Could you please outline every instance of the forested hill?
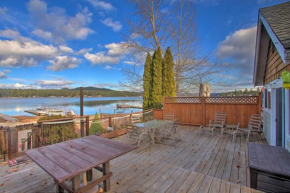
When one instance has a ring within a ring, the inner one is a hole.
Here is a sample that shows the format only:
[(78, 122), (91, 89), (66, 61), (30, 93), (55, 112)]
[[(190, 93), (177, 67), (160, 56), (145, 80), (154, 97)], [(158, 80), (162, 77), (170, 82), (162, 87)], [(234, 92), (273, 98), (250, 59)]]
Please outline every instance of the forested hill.
[[(1, 98), (6, 97), (4, 98), (13, 97), (26, 97), (24, 98), (33, 97), (79, 97), (80, 89), (78, 88), (70, 89), (66, 88), (58, 90), (59, 89), (6, 89), (0, 88), (0, 96)], [(142, 94), (141, 93), (125, 91), (118, 91), (104, 88), (88, 87), (84, 87), (84, 93), (85, 97), (120, 97), (135, 96), (139, 96)]]

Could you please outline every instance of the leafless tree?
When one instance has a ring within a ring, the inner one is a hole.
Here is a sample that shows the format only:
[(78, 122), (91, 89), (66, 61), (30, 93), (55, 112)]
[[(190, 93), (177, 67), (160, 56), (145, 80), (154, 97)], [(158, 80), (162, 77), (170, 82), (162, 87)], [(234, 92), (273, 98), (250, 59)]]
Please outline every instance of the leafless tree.
[(130, 49), (131, 57), (136, 63), (132, 69), (126, 69), (122, 71), (127, 78), (126, 82), (121, 82), (122, 85), (126, 87), (142, 88), (142, 72), (144, 60), (147, 52), (151, 52), (159, 47), (164, 51), (170, 45), (175, 62), (175, 71), (176, 89), (177, 93), (185, 92), (189, 90), (192, 90), (202, 82), (209, 82), (218, 80), (214, 76), (222, 71), (223, 65), (220, 63), (213, 63), (209, 61), (208, 56), (202, 56), (200, 50), (199, 41), (197, 33), (197, 26), (195, 18), (195, 12), (194, 5), (192, 0), (177, 0), (172, 3), (164, 0), (130, 0), (130, 3), (135, 6), (134, 20), (129, 20), (128, 22), (130, 26), (129, 31), (130, 36), (127, 37), (126, 49)]

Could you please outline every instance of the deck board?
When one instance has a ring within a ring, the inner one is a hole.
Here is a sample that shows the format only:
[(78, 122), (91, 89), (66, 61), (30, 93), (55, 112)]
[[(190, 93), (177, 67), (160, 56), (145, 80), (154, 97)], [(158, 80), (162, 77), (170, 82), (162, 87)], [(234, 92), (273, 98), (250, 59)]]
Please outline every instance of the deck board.
[[(111, 179), (111, 192), (164, 192), (168, 193), (179, 192), (258, 192), (249, 188), (248, 177), (248, 169), (246, 144), (245, 137), (241, 138), (238, 136), (236, 142), (232, 142), (232, 136), (227, 134), (221, 137), (218, 131), (212, 139), (210, 134), (198, 134), (198, 128), (187, 126), (179, 126), (182, 141), (174, 144), (156, 144), (152, 147), (145, 142), (141, 143), (141, 147), (111, 161), (110, 164), (113, 175)], [(32, 162), (26, 165), (23, 164), (18, 167), (18, 172), (12, 172), (12, 169), (7, 166), (1, 166), (1, 175), (0, 180), (3, 184), (0, 189), (0, 192), (55, 192), (55, 186), (52, 177), (34, 163)], [(252, 141), (258, 140), (256, 142), (266, 144), (266, 140), (254, 134), (250, 136)], [(124, 141), (124, 136), (114, 139), (117, 141)], [(94, 177), (98, 177), (99, 173), (94, 169)], [(80, 164), (78, 160), (76, 160), (76, 164)], [(120, 147), (121, 150), (126, 147)], [(85, 142), (90, 143), (90, 141)]]

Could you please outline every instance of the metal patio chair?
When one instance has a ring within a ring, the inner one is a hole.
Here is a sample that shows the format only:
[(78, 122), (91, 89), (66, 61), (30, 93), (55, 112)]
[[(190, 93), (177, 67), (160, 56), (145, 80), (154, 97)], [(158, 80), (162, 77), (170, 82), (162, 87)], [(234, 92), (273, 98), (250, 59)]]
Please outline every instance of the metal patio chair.
[(179, 119), (174, 117), (174, 114), (172, 113), (166, 113), (164, 119), (165, 120), (173, 121), (171, 122), (173, 123), (166, 126), (165, 125), (165, 129), (164, 127), (162, 131), (163, 137), (164, 138), (168, 138), (173, 139), (179, 141), (181, 140), (181, 138), (177, 128), (177, 124), (179, 121)]
[(216, 112), (215, 115), (215, 117), (213, 121), (211, 120), (209, 121), (209, 125), (207, 126), (203, 126), (201, 125), (199, 129), (199, 134), (201, 134), (201, 131), (211, 131), (212, 135), (213, 138), (214, 129), (219, 128), (223, 129), (225, 125), (226, 119), (226, 113), (224, 112)]
[(240, 134), (241, 136), (246, 133), (247, 135), (247, 139), (245, 140), (249, 141), (250, 134), (253, 132), (263, 133), (262, 132), (262, 128), (263, 118), (259, 115), (253, 114), (251, 117), (247, 128), (236, 128), (238, 129), (234, 132), (233, 136), (233, 139), (235, 139), (237, 134)]
[(138, 115), (132, 115), (131, 122), (127, 127), (128, 128), (127, 137), (127, 141), (131, 142), (132, 143), (138, 143), (138, 147), (139, 147), (141, 140), (142, 140), (148, 137), (149, 139), (149, 132), (147, 128), (140, 128), (134, 125), (140, 123), (141, 123), (141, 117)]

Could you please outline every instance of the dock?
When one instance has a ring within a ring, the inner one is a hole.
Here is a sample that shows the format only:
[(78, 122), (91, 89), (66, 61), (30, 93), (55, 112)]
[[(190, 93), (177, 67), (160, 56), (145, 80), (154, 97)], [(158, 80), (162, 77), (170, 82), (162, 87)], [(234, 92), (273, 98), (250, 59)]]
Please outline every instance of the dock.
[(25, 112), (35, 115), (39, 116), (52, 115), (63, 115), (63, 110), (59, 109), (47, 108), (38, 108), (35, 110), (25, 110)]
[(143, 109), (142, 108), (141, 106), (137, 106), (125, 104), (117, 104), (117, 109), (131, 108)]

